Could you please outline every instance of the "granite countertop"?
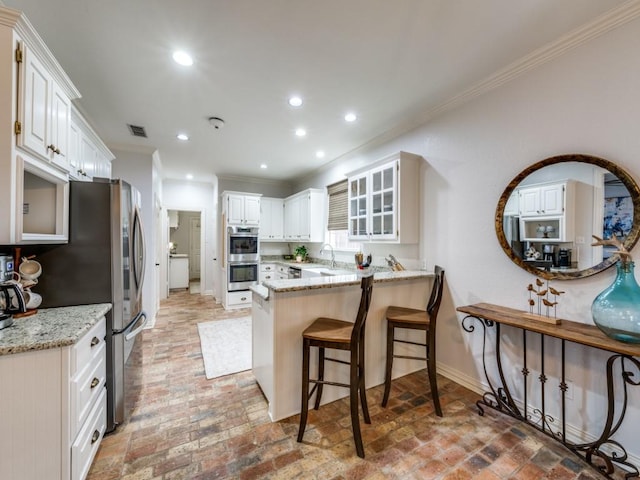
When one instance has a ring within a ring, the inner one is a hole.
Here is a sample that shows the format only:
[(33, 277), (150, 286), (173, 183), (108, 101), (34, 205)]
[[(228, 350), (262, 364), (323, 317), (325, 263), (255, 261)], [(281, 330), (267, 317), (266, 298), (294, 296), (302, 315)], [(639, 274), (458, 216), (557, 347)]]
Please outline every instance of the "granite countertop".
[(42, 350), (73, 345), (101, 319), (112, 307), (110, 303), (42, 309), (34, 315), (21, 318), (15, 318), (12, 326), (0, 330), (0, 355), (5, 355), (37, 350)]
[[(359, 284), (361, 280), (361, 275), (356, 273), (349, 275), (322, 276), (307, 278), (262, 281), (262, 286), (270, 291), (277, 292), (289, 292), (305, 290), (328, 288), (333, 288)], [(378, 272), (374, 273), (374, 283), (385, 282), (393, 282), (412, 279), (433, 277), (434, 273), (432, 272), (420, 270), (406, 270), (402, 271), (398, 271)], [(264, 290), (258, 291), (251, 289), (264, 298), (268, 298), (268, 293), (265, 297)]]

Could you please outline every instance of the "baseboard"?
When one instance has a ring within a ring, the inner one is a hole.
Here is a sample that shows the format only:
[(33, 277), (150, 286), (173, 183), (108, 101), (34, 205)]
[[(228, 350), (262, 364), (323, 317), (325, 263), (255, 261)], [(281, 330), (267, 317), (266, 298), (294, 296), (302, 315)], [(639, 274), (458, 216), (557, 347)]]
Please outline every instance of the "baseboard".
[[(489, 385), (460, 371), (445, 365), (439, 364), (437, 370), (439, 374), (468, 389), (480, 395), (482, 395), (489, 390)], [(587, 443), (597, 440), (598, 436), (583, 430), (566, 422), (566, 430), (567, 438), (576, 441)], [(628, 461), (635, 465), (640, 465), (640, 454), (627, 451)], [(524, 401), (513, 398), (519, 409), (524, 410)], [(532, 411), (540, 406), (529, 404), (528, 411)], [(601, 448), (608, 453), (612, 453), (605, 445)]]

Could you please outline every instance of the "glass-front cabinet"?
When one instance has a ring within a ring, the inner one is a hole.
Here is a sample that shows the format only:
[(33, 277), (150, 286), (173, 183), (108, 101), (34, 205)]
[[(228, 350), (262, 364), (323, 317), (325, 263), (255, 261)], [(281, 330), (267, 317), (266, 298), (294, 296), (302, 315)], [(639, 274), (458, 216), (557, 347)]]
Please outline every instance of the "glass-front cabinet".
[(349, 188), (348, 192), (349, 198), (348, 211), (350, 240), (387, 241), (402, 243), (418, 243), (419, 203), (419, 171), (421, 157), (405, 152), (399, 152), (378, 162), (364, 170), (360, 170), (348, 175)]

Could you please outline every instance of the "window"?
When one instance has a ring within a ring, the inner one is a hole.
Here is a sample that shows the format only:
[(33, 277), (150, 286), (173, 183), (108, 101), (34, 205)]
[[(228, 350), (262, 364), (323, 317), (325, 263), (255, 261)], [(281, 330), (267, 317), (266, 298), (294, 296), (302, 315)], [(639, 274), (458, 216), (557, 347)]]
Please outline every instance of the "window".
[(327, 233), (325, 236), (326, 240), (335, 250), (352, 251), (360, 251), (360, 243), (350, 242), (348, 236), (348, 183), (346, 179), (333, 184), (327, 187), (328, 199), (328, 216)]

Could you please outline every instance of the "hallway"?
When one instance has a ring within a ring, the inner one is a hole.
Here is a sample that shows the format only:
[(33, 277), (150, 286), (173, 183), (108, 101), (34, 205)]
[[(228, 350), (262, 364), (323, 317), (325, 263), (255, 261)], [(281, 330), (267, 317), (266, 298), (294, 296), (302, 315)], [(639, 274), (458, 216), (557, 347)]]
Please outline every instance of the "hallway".
[(296, 443), (298, 416), (276, 423), (270, 423), (265, 400), (250, 371), (211, 380), (205, 379), (197, 326), (198, 322), (243, 316), (251, 313), (246, 309), (226, 313), (210, 296), (190, 295), (186, 292), (173, 293), (162, 305), (154, 328), (143, 332), (143, 384), (141, 397), (131, 420), (104, 439), (89, 475), (88, 480), (251, 479), (459, 479), (540, 479), (585, 480), (601, 478), (596, 472), (560, 445), (535, 431), (507, 417), (491, 412), (479, 417), (475, 403), (479, 396), (443, 377), (439, 378), (444, 418), (437, 417), (433, 411), (424, 371), (394, 381), (391, 400), (387, 409), (380, 408), (381, 386), (367, 391), (372, 425), (362, 425), (366, 459), (357, 458), (354, 448), (347, 400), (322, 406), (318, 412), (311, 409), (304, 444)]

